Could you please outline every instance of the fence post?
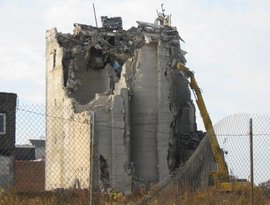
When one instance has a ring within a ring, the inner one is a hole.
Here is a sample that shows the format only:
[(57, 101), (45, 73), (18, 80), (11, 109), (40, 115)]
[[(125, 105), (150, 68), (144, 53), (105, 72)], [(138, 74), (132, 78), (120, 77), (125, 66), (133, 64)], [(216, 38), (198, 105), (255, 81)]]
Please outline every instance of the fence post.
[(90, 160), (89, 177), (89, 205), (94, 205), (94, 203), (93, 196), (94, 198), (93, 189), (93, 178), (94, 166), (93, 168), (94, 162), (94, 130), (94, 120), (95, 122), (94, 112), (91, 112), (90, 123), (90, 133), (91, 131), (90, 138), (90, 145), (89, 149), (90, 153)]
[(251, 205), (254, 205), (254, 175), (253, 158), (253, 121), (251, 117), (250, 119), (250, 123), (249, 121), (250, 127), (250, 134), (249, 132), (250, 136), (250, 170), (251, 186)]

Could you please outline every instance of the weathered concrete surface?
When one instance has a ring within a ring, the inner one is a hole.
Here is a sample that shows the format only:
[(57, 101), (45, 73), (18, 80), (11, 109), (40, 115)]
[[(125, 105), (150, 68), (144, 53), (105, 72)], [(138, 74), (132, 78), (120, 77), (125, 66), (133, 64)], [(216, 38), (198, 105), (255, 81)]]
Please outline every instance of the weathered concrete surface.
[(121, 93), (114, 95), (112, 103), (113, 103), (112, 110), (112, 161), (113, 159), (112, 168), (112, 186), (120, 190), (121, 190), (127, 194), (131, 194), (131, 179), (129, 175), (130, 173), (129, 169), (130, 155), (130, 144), (129, 135), (130, 131), (129, 126), (129, 100), (128, 91), (126, 88), (122, 88), (119, 92)]
[(47, 118), (47, 128), (46, 151), (46, 167), (45, 171), (46, 189), (67, 188), (71, 188), (79, 181), (80, 188), (87, 188), (89, 185), (89, 176), (90, 140), (90, 135), (91, 131), (89, 123), (90, 118), (87, 112), (78, 113), (74, 113), (74, 111), (71, 107), (69, 99), (66, 99), (64, 106), (51, 106), (47, 105), (47, 112), (48, 116), (54, 116)]
[(158, 173), (157, 144), (157, 137), (156, 139), (157, 131), (158, 118), (157, 114), (158, 104), (157, 106), (158, 100), (157, 91), (158, 87), (157, 78), (157, 43), (146, 44), (142, 49), (139, 50), (137, 59), (136, 68), (132, 90), (133, 94), (131, 102), (131, 120), (132, 150), (132, 158), (135, 164), (135, 174), (141, 177), (150, 181), (157, 182), (158, 180)]
[(170, 99), (169, 95), (170, 85), (168, 82), (168, 77), (164, 74), (167, 73), (168, 67), (167, 63), (168, 63), (170, 57), (169, 55), (170, 45), (163, 41), (159, 41), (157, 55), (158, 55), (157, 70), (157, 80), (158, 84), (157, 97), (158, 95), (157, 110), (158, 121), (157, 126), (157, 147), (158, 157), (157, 155), (158, 163), (158, 167), (159, 181), (160, 181), (167, 177), (170, 172), (167, 159), (168, 155), (169, 143), (168, 143), (171, 133), (171, 129), (170, 125), (173, 119), (173, 114), (169, 111)]

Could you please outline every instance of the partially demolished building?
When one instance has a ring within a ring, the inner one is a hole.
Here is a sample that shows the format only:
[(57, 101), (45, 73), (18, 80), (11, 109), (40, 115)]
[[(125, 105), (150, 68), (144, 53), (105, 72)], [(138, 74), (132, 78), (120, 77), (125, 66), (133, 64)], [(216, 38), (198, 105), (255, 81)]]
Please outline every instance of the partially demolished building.
[(59, 33), (55, 28), (46, 32), (46, 93), (47, 115), (61, 117), (65, 119), (60, 122), (53, 118), (47, 118), (46, 141), (46, 189), (67, 188), (79, 183), (81, 188), (88, 188), (90, 183), (95, 187), (106, 188), (115, 188), (127, 194), (141, 186), (162, 181), (182, 163), (188, 160), (203, 137), (203, 133), (197, 130), (195, 115), (195, 107), (192, 101), (187, 81), (183, 74), (174, 68), (176, 63), (180, 62), (186, 64), (185, 53), (180, 46), (180, 37), (175, 27), (164, 25), (164, 19), (159, 18), (153, 23), (137, 22), (139, 27), (133, 27), (128, 30), (121, 30), (122, 26), (110, 26), (99, 28), (81, 24), (74, 24), (74, 34)]

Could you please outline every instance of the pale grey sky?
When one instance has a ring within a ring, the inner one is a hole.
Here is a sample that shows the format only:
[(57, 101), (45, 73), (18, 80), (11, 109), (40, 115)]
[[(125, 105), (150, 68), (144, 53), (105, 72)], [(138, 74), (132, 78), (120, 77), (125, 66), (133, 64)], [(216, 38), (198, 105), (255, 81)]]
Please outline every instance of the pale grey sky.
[(1, 74), (0, 91), (17, 93), (20, 102), (43, 103), (45, 96), (45, 31), (56, 26), (60, 32), (72, 32), (74, 22), (94, 25), (92, 3), (95, 3), (98, 19), (101, 15), (114, 16), (122, 16), (124, 27), (128, 28), (136, 24), (136, 20), (153, 22), (156, 16), (156, 9), (160, 9), (160, 4), (164, 3), (166, 13), (172, 14), (172, 24), (178, 27), (179, 33), (186, 43), (181, 45), (187, 52), (187, 66), (194, 70), (205, 99), (210, 115), (215, 123), (230, 114), (239, 112), (260, 113), (269, 113), (270, 97), (270, 90), (267, 83), (270, 81), (269, 64), (268, 58), (270, 46), (270, 0), (169, 0), (165, 1), (155, 0), (138, 0), (134, 1), (128, 0), (119, 1), (113, 0), (96, 0), (92, 1), (82, 0), (0, 0), (0, 22), (1, 26), (0, 39), (0, 70)]

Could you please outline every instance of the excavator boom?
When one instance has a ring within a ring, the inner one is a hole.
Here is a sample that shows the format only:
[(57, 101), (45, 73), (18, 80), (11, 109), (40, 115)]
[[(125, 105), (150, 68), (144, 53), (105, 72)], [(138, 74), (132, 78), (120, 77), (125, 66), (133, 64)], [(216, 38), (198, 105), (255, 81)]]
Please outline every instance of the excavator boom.
[(228, 182), (229, 176), (227, 165), (225, 161), (224, 154), (218, 143), (217, 137), (216, 135), (209, 115), (202, 95), (201, 90), (198, 85), (194, 76), (194, 73), (187, 68), (184, 64), (178, 63), (177, 62), (176, 67), (187, 79), (196, 99), (196, 103), (200, 111), (201, 116), (206, 130), (209, 138), (210, 144), (214, 158), (217, 164), (217, 171), (213, 171), (209, 173), (209, 177), (213, 178), (213, 184), (216, 189), (223, 191), (247, 191), (251, 190), (250, 183), (244, 182)]
[(213, 128), (212, 122), (209, 115), (204, 101), (202, 95), (201, 90), (198, 85), (194, 76), (194, 73), (188, 69), (184, 64), (178, 63), (175, 67), (185, 75), (187, 79), (190, 79), (189, 82), (191, 88), (194, 93), (194, 95), (196, 99), (196, 103), (200, 111), (201, 116), (210, 141), (211, 148), (214, 156), (215, 161), (217, 162), (218, 168), (218, 172), (223, 173), (223, 174), (228, 176), (228, 171), (226, 163), (224, 157), (223, 152), (220, 148), (218, 142), (215, 132)]

